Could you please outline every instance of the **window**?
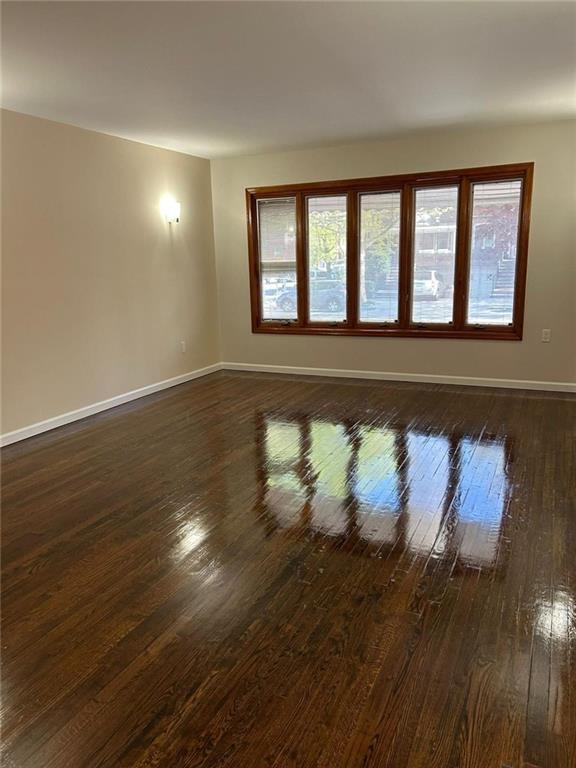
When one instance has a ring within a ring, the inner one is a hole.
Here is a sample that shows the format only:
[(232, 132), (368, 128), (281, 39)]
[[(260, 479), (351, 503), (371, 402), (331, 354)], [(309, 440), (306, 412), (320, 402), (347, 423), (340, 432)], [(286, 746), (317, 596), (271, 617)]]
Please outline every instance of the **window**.
[(347, 201), (346, 196), (311, 197), (307, 199), (308, 213), (307, 221), (308, 293), (309, 318), (312, 322), (323, 321), (333, 322), (346, 320), (346, 263)]
[(431, 253), (426, 249), (420, 249), (420, 245), (427, 235), (436, 244), (440, 236), (445, 236), (447, 245), (449, 233), (455, 231), (458, 208), (458, 186), (445, 187), (419, 189), (415, 190), (415, 214), (414, 221), (416, 246), (413, 255), (412, 290), (412, 322), (418, 324), (426, 323), (435, 324), (451, 324), (453, 320), (453, 300), (455, 269), (455, 248), (447, 249), (441, 256), (435, 248)]
[(516, 340), (522, 338), (524, 300), (533, 163), (472, 169), (253, 189), (247, 190), (253, 332), (273, 333), (412, 336)]
[(399, 312), (399, 258), (400, 236), (400, 192), (395, 192), (360, 195), (360, 272), (359, 317), (360, 321), (386, 322), (394, 323), (398, 322)]
[(278, 319), (297, 319), (296, 288), (296, 255), (295, 240), (296, 222), (295, 197), (282, 199), (258, 200), (259, 243), (260, 241), (262, 278), (260, 287), (261, 295), (262, 316), (264, 320)]
[(494, 325), (505, 325), (513, 322), (514, 299), (514, 289), (516, 281), (516, 269), (518, 230), (522, 190), (521, 181), (473, 184), (472, 192), (472, 238), (470, 258), (470, 272), (467, 317), (469, 323), (480, 323)]

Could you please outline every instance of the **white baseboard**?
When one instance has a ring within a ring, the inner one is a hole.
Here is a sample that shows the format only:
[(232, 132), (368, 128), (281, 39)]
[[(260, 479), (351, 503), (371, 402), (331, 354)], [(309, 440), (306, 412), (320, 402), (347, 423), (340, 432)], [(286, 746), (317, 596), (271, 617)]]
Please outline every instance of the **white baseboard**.
[(131, 401), (212, 373), (221, 369), (221, 364), (217, 363), (213, 365), (202, 368), (125, 393), (48, 419), (8, 433), (3, 434), (0, 438), (0, 445), (5, 446), (84, 418), (102, 411), (107, 410)]
[(251, 363), (224, 362), (218, 363), (159, 382), (83, 407), (5, 434), (0, 437), (0, 445), (5, 446), (25, 439), (148, 395), (221, 370), (261, 372), (279, 374), (295, 374), (313, 376), (443, 384), (565, 392), (576, 393), (576, 383), (506, 379), (476, 378), (459, 376), (372, 371), (271, 365)]
[(565, 392), (576, 392), (576, 383), (507, 379), (481, 378), (447, 375), (421, 374), (342, 369), (265, 365), (250, 363), (223, 362), (220, 367), (224, 370), (230, 370), (331, 377), (383, 380), (391, 381), (429, 383), (519, 389)]

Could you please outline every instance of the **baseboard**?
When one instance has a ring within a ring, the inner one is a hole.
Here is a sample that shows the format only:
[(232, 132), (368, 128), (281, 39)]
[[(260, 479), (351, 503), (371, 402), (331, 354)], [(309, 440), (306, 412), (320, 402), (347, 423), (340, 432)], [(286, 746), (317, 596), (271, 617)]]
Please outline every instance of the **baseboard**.
[(131, 391), (45, 420), (0, 436), (0, 445), (5, 446), (101, 412), (154, 393), (221, 370), (222, 365), (219, 363), (199, 369), (149, 385)]
[(345, 378), (368, 379), (407, 382), (430, 383), (517, 389), (522, 389), (576, 393), (576, 383), (507, 379), (481, 378), (447, 375), (421, 374), (342, 369), (269, 365), (250, 363), (223, 362), (220, 367), (225, 370), (245, 371)]
[(202, 377), (220, 370), (261, 372), (279, 374), (295, 374), (313, 376), (443, 384), (565, 392), (576, 393), (576, 383), (506, 379), (480, 378), (440, 375), (323, 368), (270, 365), (251, 363), (224, 362), (215, 364), (159, 382), (74, 410), (5, 434), (0, 436), (0, 445), (5, 446), (42, 433), (162, 390)]

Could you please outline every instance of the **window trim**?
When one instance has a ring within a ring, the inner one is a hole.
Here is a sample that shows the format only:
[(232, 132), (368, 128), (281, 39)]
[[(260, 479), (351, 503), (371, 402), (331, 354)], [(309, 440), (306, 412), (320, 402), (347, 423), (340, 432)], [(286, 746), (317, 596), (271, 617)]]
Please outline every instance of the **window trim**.
[[(246, 189), (252, 332), (277, 334), (438, 338), (522, 340), (523, 330), (531, 202), (534, 162), (434, 172), (250, 188)], [(513, 322), (509, 325), (467, 325), (466, 320), (472, 225), (472, 188), (475, 183), (505, 181), (520, 180), (522, 184), (520, 201), (513, 310)], [(412, 247), (414, 236), (414, 202), (416, 189), (436, 186), (458, 186), (458, 202), (455, 253), (453, 324), (411, 324), (411, 303)], [(399, 322), (387, 323), (360, 321), (358, 312), (360, 259), (359, 252), (360, 193), (400, 192), (399, 305)], [(347, 199), (347, 315), (345, 322), (308, 321), (307, 197), (324, 196), (346, 195)], [(261, 279), (259, 247), (258, 200), (295, 196), (296, 223), (297, 320), (262, 320)]]

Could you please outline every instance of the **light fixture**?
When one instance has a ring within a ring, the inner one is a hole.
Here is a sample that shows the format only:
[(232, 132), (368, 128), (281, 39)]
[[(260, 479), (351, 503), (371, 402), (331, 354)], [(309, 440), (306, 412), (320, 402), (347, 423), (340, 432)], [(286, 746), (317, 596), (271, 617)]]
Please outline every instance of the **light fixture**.
[(176, 223), (180, 221), (181, 203), (168, 194), (162, 197), (160, 204), (160, 208), (168, 223)]

